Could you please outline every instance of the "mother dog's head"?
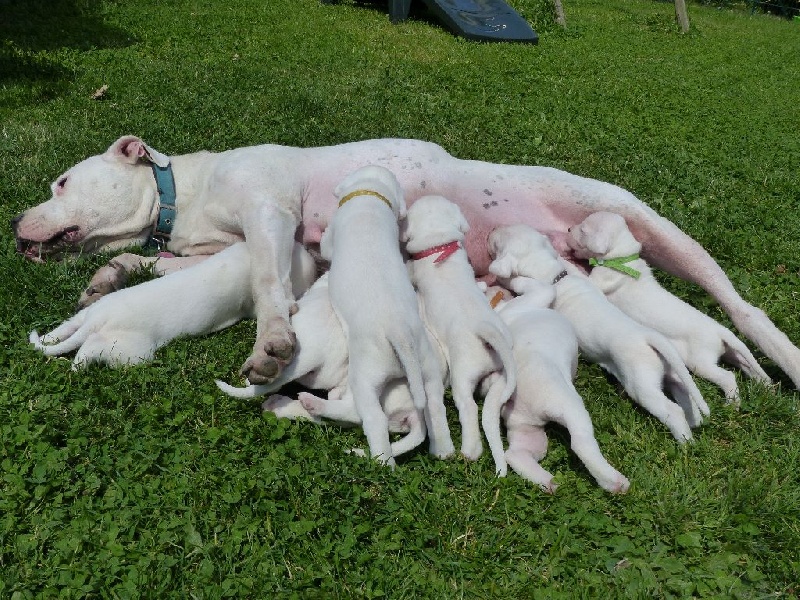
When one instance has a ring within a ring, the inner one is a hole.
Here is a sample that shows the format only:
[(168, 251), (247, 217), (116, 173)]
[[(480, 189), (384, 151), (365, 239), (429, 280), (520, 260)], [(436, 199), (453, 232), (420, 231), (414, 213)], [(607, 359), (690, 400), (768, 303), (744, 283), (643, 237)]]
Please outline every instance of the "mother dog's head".
[(105, 153), (86, 159), (59, 176), (51, 186), (52, 198), (13, 218), (11, 223), (16, 239), (17, 252), (34, 261), (41, 261), (49, 257), (59, 258), (66, 254), (117, 249), (146, 242), (152, 231), (158, 212), (158, 194), (150, 163), (166, 166), (170, 159), (146, 145), (142, 140), (134, 136), (124, 136), (116, 141)]

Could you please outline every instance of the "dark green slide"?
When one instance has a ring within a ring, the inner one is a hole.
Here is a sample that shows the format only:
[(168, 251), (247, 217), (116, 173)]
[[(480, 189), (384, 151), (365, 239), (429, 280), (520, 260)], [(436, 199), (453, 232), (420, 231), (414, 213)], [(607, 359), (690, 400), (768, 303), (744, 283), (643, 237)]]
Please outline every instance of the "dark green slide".
[[(538, 43), (538, 35), (516, 11), (502, 0), (423, 0), (428, 8), (455, 34), (471, 40), (490, 41), (514, 41), (532, 43)], [(405, 19), (408, 15), (410, 7), (410, 0), (389, 0), (390, 19), (395, 22)]]
[[(536, 44), (539, 36), (516, 11), (502, 0), (423, 0), (428, 8), (453, 33), (468, 39), (482, 41), (512, 41)], [(390, 20), (395, 23), (405, 20), (409, 15), (411, 0), (388, 0)], [(321, 0), (327, 4), (334, 0)]]

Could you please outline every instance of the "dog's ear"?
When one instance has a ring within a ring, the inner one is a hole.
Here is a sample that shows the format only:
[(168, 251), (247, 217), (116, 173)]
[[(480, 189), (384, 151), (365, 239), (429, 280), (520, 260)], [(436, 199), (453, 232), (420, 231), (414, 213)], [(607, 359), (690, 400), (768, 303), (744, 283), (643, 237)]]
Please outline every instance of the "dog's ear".
[(488, 268), (489, 272), (498, 277), (504, 278), (508, 278), (512, 277), (515, 264), (515, 261), (513, 257), (509, 255), (503, 255), (491, 262)]
[(135, 164), (141, 160), (145, 160), (161, 167), (165, 167), (169, 165), (169, 158), (165, 155), (153, 149), (136, 136), (128, 135), (120, 138), (109, 147), (107, 154), (117, 160), (130, 164)]
[(575, 228), (573, 237), (583, 249), (585, 249), (587, 254), (598, 257), (604, 256), (611, 250), (613, 241), (609, 230), (604, 228), (598, 227), (593, 224), (584, 222)]
[(453, 218), (457, 225), (458, 230), (465, 235), (469, 231), (470, 227), (468, 222), (460, 209), (455, 203), (451, 203), (453, 215)]
[(410, 238), (409, 231), (409, 218), (399, 219), (399, 229), (400, 241), (404, 244), (408, 242)]
[(320, 241), (320, 253), (325, 260), (329, 262), (332, 260), (333, 248), (333, 228), (329, 224), (323, 232)]

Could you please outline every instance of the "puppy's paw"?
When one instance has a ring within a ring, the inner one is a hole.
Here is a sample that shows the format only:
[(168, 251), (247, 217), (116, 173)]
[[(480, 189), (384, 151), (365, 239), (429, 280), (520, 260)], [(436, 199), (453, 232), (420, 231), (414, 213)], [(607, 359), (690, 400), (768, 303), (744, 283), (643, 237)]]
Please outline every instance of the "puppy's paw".
[(462, 440), (461, 453), (465, 458), (471, 461), (477, 461), (483, 453), (483, 446), (480, 439), (471, 440), (465, 439)]
[(318, 416), (324, 413), (324, 410), (326, 401), (307, 392), (300, 392), (298, 395), (298, 400), (304, 409), (312, 416)]
[(555, 494), (556, 491), (559, 486), (552, 478), (548, 481), (539, 483), (539, 485), (543, 492), (551, 495)]
[(604, 481), (597, 481), (603, 489), (613, 494), (625, 494), (629, 490), (630, 484), (629, 480), (625, 476), (618, 472), (617, 472), (615, 476)]

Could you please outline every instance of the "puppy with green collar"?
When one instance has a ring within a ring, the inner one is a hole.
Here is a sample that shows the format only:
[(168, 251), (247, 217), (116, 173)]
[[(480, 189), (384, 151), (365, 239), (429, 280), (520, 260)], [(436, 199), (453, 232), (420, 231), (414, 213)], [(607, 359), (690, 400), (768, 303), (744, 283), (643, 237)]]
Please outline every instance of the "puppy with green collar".
[(729, 403), (739, 404), (739, 391), (734, 374), (718, 365), (720, 359), (740, 369), (750, 377), (767, 384), (772, 382), (745, 344), (725, 327), (664, 289), (655, 279), (649, 266), (639, 255), (641, 245), (629, 230), (623, 216), (608, 212), (596, 212), (570, 230), (568, 242), (576, 257), (589, 260), (593, 267), (590, 277), (612, 303), (635, 320), (660, 332), (671, 341), (690, 370), (720, 387)]

